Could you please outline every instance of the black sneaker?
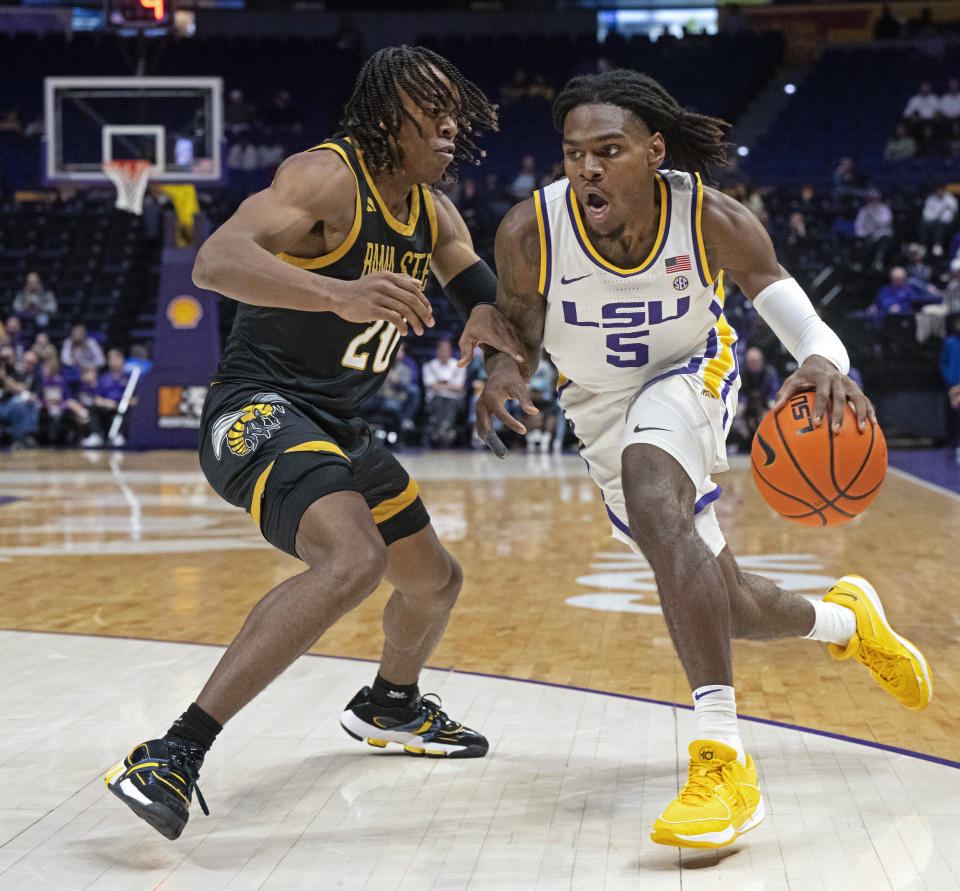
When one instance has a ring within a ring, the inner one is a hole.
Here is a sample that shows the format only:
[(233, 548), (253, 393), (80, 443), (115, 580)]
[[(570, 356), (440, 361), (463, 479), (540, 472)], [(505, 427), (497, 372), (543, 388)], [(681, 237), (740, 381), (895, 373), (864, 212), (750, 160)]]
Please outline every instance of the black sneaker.
[(341, 725), (350, 736), (382, 749), (389, 742), (401, 744), (407, 753), (420, 756), (460, 758), (484, 757), (488, 749), (488, 741), (480, 734), (450, 719), (440, 707), (440, 699), (433, 694), (426, 694), (410, 706), (395, 708), (377, 706), (372, 700), (370, 687), (363, 687), (347, 706), (341, 717)]
[(199, 769), (203, 761), (203, 752), (185, 741), (170, 737), (146, 742), (136, 746), (125, 759), (110, 770), (105, 778), (106, 787), (125, 803), (140, 817), (171, 841), (179, 837), (188, 820), (192, 793), (196, 788), (198, 801), (204, 814), (209, 815), (209, 811), (196, 783)]

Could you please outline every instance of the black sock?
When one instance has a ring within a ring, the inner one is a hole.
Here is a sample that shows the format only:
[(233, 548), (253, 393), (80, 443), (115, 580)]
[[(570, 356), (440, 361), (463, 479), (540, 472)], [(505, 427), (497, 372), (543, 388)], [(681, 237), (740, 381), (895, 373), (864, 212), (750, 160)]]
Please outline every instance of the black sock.
[(188, 708), (171, 726), (165, 735), (183, 739), (201, 748), (205, 754), (211, 747), (222, 727), (218, 722), (195, 703), (192, 703)]
[(416, 702), (419, 698), (419, 691), (417, 682), (411, 685), (398, 685), (387, 681), (378, 673), (371, 688), (371, 698), (374, 703), (382, 707), (406, 707)]

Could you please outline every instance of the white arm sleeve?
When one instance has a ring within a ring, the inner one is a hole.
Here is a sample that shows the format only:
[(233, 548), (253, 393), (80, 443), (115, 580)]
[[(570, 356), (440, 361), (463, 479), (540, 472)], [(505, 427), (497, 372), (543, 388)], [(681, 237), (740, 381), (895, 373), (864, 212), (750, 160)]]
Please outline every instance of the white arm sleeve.
[(838, 337), (819, 317), (806, 294), (793, 278), (778, 280), (765, 288), (752, 300), (755, 309), (800, 364), (811, 355), (817, 355), (827, 359), (843, 374), (848, 373), (850, 366), (847, 351)]

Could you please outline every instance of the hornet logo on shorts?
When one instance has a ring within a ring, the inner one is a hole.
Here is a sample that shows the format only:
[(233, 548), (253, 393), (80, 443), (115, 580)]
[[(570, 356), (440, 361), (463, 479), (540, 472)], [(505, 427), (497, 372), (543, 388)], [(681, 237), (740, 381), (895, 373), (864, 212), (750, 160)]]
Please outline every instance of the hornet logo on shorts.
[(285, 413), (284, 404), (290, 404), (288, 400), (275, 393), (257, 393), (248, 404), (239, 410), (222, 415), (214, 422), (212, 440), (216, 458), (220, 461), (224, 440), (232, 454), (242, 457), (248, 455), (256, 449), (261, 439), (267, 439), (282, 425), (277, 415)]

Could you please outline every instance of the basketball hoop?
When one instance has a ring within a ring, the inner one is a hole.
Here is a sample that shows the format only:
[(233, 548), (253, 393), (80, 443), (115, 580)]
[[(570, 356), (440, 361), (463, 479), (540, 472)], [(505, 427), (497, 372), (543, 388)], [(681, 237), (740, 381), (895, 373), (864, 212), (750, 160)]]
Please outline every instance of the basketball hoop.
[(115, 185), (117, 189), (116, 208), (138, 215), (142, 214), (143, 201), (147, 185), (151, 172), (156, 169), (150, 161), (121, 159), (103, 161), (102, 166), (103, 171)]

